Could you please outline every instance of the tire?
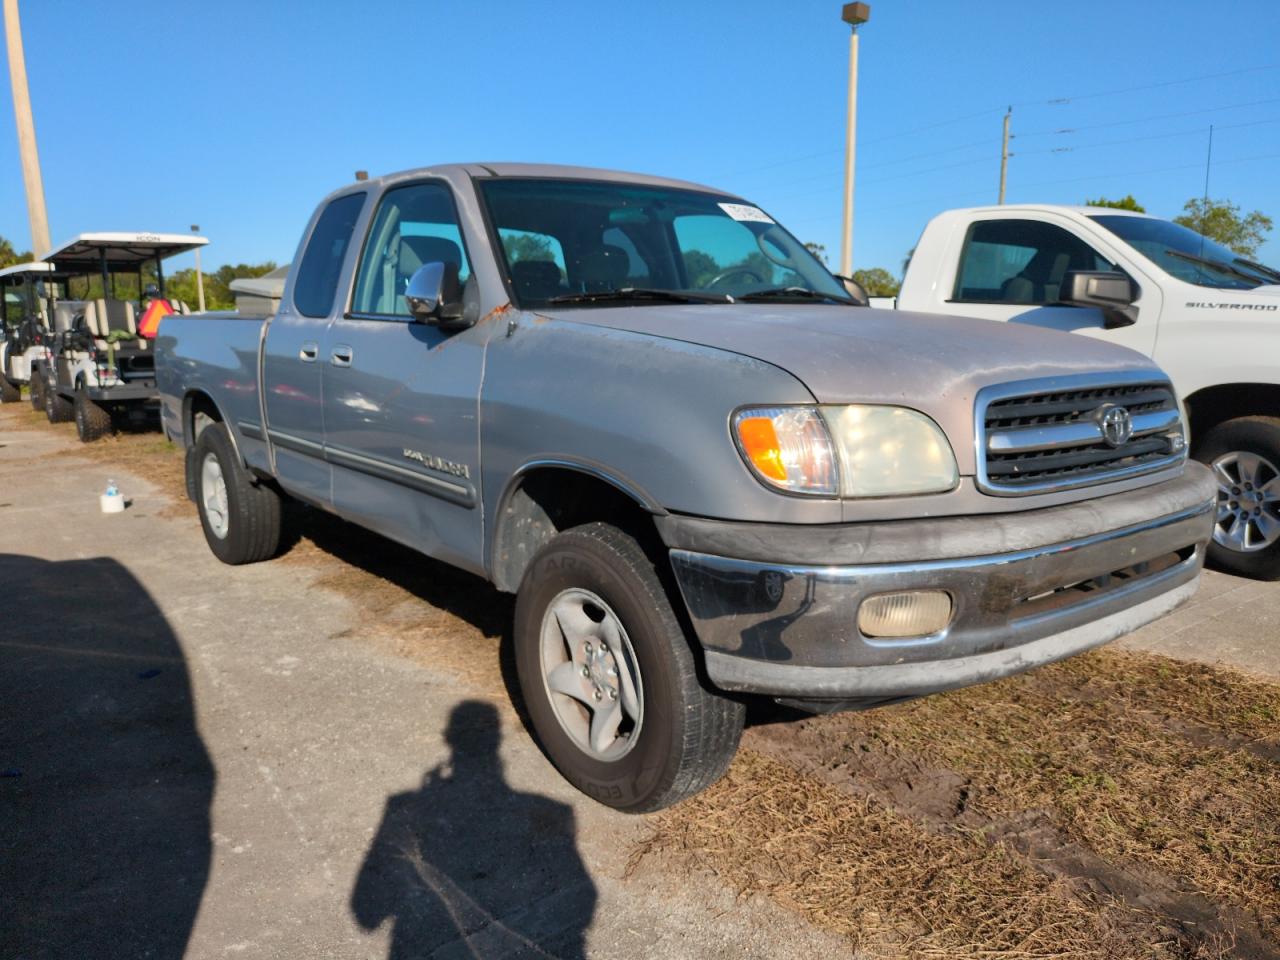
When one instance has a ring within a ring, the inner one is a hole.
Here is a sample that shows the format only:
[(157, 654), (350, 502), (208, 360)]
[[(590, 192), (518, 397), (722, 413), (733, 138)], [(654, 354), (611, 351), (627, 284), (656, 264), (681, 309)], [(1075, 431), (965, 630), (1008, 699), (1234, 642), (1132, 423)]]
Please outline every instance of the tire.
[(45, 387), (43, 377), (40, 373), (33, 371), (29, 386), (29, 398), (33, 411), (40, 412), (44, 411), (44, 391)]
[(44, 384), (42, 390), (45, 414), (50, 423), (66, 422), (72, 419), (74, 415), (74, 406), (57, 392), (57, 387), (55, 382), (54, 384)]
[(83, 390), (77, 390), (74, 402), (74, 416), (79, 439), (83, 442), (92, 442), (113, 432), (114, 428), (111, 416), (102, 406), (88, 398)]
[(1280, 418), (1253, 416), (1224, 421), (1209, 430), (1195, 443), (1193, 457), (1211, 467), (1219, 484), (1217, 524), (1207, 552), (1207, 564), (1219, 570), (1256, 579), (1273, 581), (1280, 578)]
[(21, 401), (21, 390), (19, 386), (11, 382), (7, 377), (0, 375), (0, 402), (5, 403), (15, 403)]
[[(701, 791), (721, 777), (735, 754), (745, 719), (744, 705), (705, 688), (699, 680), (693, 650), (653, 561), (633, 538), (608, 524), (594, 523), (563, 532), (537, 553), (523, 577), (516, 603), (514, 637), (516, 668), (525, 704), (540, 746), (563, 776), (580, 791), (609, 806), (634, 814), (661, 809)], [(611, 702), (623, 708), (616, 736), (601, 739), (605, 749), (592, 748), (590, 718), (596, 716), (593, 699), (605, 710)], [(552, 691), (551, 685), (564, 686), (579, 683), (572, 695)], [(614, 685), (617, 696), (600, 697)], [(566, 611), (564, 621), (552, 611)]]
[[(196, 472), (194, 480), (197, 504), (204, 533), (210, 549), (223, 562), (233, 566), (270, 559), (278, 550), (281, 533), (281, 498), (274, 489), (258, 480), (240, 463), (225, 425), (216, 423), (203, 428), (196, 442), (196, 455), (188, 462)], [(216, 486), (219, 477), (223, 486), (220, 497)]]

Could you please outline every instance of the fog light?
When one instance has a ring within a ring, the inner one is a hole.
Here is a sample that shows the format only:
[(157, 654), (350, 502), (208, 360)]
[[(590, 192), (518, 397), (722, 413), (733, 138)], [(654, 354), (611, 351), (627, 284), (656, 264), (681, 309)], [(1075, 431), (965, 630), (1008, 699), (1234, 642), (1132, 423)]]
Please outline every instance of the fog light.
[(928, 636), (942, 631), (950, 621), (952, 613), (952, 600), (948, 593), (941, 591), (906, 591), (870, 597), (862, 603), (858, 615), (858, 628), (864, 636), (880, 638), (904, 638)]

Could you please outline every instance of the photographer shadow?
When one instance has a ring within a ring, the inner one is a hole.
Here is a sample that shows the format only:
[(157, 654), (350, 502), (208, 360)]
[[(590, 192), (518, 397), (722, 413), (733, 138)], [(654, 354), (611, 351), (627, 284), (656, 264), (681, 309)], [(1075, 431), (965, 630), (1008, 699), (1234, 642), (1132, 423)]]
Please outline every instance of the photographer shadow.
[(419, 789), (391, 796), (352, 893), (351, 909), (360, 926), (370, 931), (389, 921), (393, 924), (389, 960), (435, 957), (497, 958), (534, 957), (579, 960), (586, 957), (584, 937), (594, 914), (597, 892), (576, 847), (575, 819), (572, 807), (546, 797), (515, 791), (507, 783), (498, 750), (501, 737), (498, 711), (482, 701), (465, 701), (453, 709), (446, 735), (452, 753), (448, 762), (428, 771)]
[(184, 955), (209, 874), (211, 855), (210, 812), (216, 774), (197, 728), (187, 665), (176, 636), (147, 590), (118, 562), (104, 558), (58, 562), (0, 553), (4, 631), (0, 633), (0, 956), (25, 958), (113, 956), (178, 960)]

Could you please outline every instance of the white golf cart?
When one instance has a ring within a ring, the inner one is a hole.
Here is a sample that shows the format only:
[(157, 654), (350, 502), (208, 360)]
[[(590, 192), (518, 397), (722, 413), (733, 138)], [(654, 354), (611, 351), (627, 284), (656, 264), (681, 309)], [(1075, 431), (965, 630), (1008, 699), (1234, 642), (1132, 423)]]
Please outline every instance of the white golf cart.
[[(158, 395), (156, 390), (153, 345), (154, 329), (146, 330), (144, 320), (146, 268), (154, 270), (154, 300), (163, 300), (170, 312), (189, 313), (186, 303), (165, 299), (163, 260), (207, 244), (207, 238), (186, 234), (84, 233), (54, 249), (42, 259), (60, 276), (65, 276), (68, 296), (80, 289), (83, 300), (58, 302), (52, 310), (52, 328), (47, 358), (36, 362), (32, 389), (40, 388), (47, 417), (53, 423), (75, 418), (79, 438), (87, 443), (113, 431), (118, 416), (139, 423), (158, 418)], [(138, 294), (139, 301), (117, 297), (122, 279), (132, 274), (137, 280), (128, 292)], [(100, 280), (101, 290), (90, 290), (94, 279)]]
[(53, 266), (43, 262), (29, 262), (0, 269), (0, 294), (4, 298), (0, 315), (0, 402), (11, 403), (21, 400), (21, 387), (30, 381), (33, 363), (45, 357), (49, 324), (45, 281), (52, 276)]

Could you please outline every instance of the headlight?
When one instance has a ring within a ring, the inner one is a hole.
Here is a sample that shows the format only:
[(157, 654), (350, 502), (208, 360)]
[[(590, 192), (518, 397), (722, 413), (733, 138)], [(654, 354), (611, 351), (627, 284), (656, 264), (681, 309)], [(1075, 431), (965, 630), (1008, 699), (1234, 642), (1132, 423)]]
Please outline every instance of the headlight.
[(767, 484), (787, 492), (821, 496), (882, 497), (944, 492), (955, 488), (959, 475), (953, 451), (941, 429), (926, 415), (903, 407), (863, 405), (750, 408), (739, 411), (733, 419), (734, 434), (742, 454), (754, 473)]

